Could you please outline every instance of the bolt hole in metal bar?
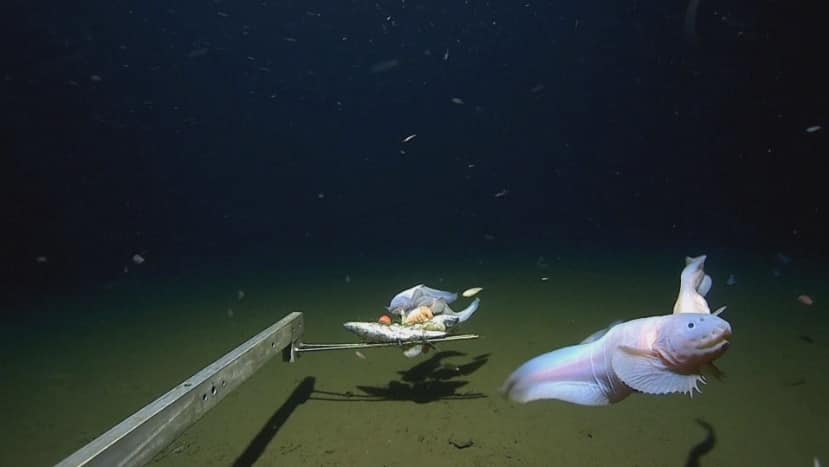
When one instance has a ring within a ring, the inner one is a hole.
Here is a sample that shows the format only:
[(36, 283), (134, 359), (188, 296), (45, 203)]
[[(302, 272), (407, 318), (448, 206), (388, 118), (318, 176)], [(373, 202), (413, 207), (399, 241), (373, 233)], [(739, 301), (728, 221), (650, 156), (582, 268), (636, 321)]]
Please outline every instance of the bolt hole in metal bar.
[(295, 311), (255, 336), (123, 421), (59, 463), (56, 467), (85, 466), (128, 466), (143, 465), (150, 461), (155, 454), (168, 445), (190, 426), (260, 368), (279, 351), (285, 360), (294, 361), (295, 353), (361, 349), (477, 339), (479, 335), (469, 334), (448, 336), (440, 338), (395, 342), (367, 343), (307, 344), (301, 343), (304, 327), (303, 314)]
[(60, 462), (57, 467), (92, 466), (130, 466), (143, 465), (150, 461), (155, 454), (168, 445), (190, 426), (272, 358), (284, 349), (292, 350), (301, 339), (304, 328), (303, 314), (299, 312), (293, 312), (206, 367)]

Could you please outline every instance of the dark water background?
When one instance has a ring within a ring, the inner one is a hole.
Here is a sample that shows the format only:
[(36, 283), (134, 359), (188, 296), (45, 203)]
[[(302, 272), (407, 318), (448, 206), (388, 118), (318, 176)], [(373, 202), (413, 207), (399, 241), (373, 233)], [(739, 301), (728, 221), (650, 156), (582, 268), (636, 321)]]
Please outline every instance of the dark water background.
[[(3, 15), (2, 112), (0, 291), (3, 335), (4, 403), (22, 422), (5, 426), (2, 465), (51, 464), (227, 350), (293, 309), (306, 310), (309, 335), (348, 340), (338, 327), (344, 319), (371, 319), (395, 292), (419, 282), (451, 289), (496, 286), (481, 331), (528, 347), (502, 346), (475, 389), (488, 394), (524, 358), (579, 339), (612, 320), (669, 311), (683, 255), (708, 252), (717, 285), (734, 272), (749, 306), (768, 321), (754, 322), (758, 349), (783, 312), (789, 329), (773, 349), (790, 349), (784, 367), (797, 374), (827, 370), (822, 309), (829, 227), (824, 189), (827, 146), (827, 122), (826, 2), (728, 1), (699, 3), (695, 42), (685, 32), (687, 4), (679, 2), (222, 2), (9, 2)], [(625, 457), (631, 466), (682, 462), (696, 434), (692, 407), (680, 398), (688, 412), (676, 448), (637, 458), (657, 441), (647, 439), (620, 453), (611, 446), (556, 451), (567, 465)], [(422, 451), (423, 459), (457, 465), (546, 464), (551, 430), (567, 434), (567, 424), (551, 428), (540, 420), (528, 445), (508, 448), (484, 442), (476, 457), (448, 457), (436, 451)], [(818, 453), (809, 414), (827, 414), (818, 398), (800, 412), (784, 404), (780, 413), (799, 414), (768, 436), (802, 441), (774, 462), (760, 450), (752, 465), (799, 465)], [(319, 459), (276, 438), (263, 466), (286, 458), (293, 464), (366, 465), (358, 439)], [(251, 419), (220, 452), (195, 454), (193, 465), (227, 465), (255, 434), (260, 420)], [(789, 376), (779, 365), (767, 365), (743, 379), (756, 389), (761, 373), (785, 386), (814, 377)], [(501, 401), (444, 422), (454, 431), (474, 423), (483, 410), (513, 410)], [(379, 380), (413, 363), (390, 352), (373, 377)], [(161, 372), (134, 355), (165, 356), (175, 348), (186, 349)], [(560, 325), (586, 309), (598, 310), (592, 320), (566, 334)], [(742, 446), (720, 444), (720, 465), (739, 465)], [(306, 364), (304, 371), (321, 379), (343, 366)], [(257, 312), (240, 313), (236, 290), (245, 290)], [(793, 300), (800, 293), (813, 294), (817, 305), (806, 310)], [(563, 410), (578, 421), (584, 412), (555, 403), (543, 411)], [(105, 401), (112, 411), (84, 411), (90, 400)], [(713, 298), (739, 309), (741, 295)], [(277, 392), (289, 394), (293, 382), (275, 383)], [(147, 386), (116, 385), (126, 379), (143, 379)], [(515, 329), (517, 321), (549, 324), (525, 329)], [(513, 411), (507, 427), (526, 426)], [(486, 463), (507, 449), (512, 457)], [(793, 385), (817, 394), (822, 386)], [(762, 402), (792, 401), (786, 394)], [(811, 366), (796, 371), (806, 354)], [(479, 354), (494, 350), (476, 342)]]

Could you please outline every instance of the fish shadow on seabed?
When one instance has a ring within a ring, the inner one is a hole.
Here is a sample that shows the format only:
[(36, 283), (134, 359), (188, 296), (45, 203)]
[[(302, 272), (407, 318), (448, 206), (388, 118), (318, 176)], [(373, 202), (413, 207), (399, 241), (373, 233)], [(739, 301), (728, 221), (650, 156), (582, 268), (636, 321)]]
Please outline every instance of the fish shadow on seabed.
[(398, 372), (401, 376), (399, 380), (393, 380), (383, 387), (365, 386), (356, 386), (364, 394), (356, 394), (349, 392), (342, 393), (323, 391), (315, 391), (316, 396), (310, 398), (319, 400), (361, 402), (404, 401), (409, 401), (417, 403), (427, 403), (439, 400), (460, 400), (486, 398), (486, 394), (480, 393), (464, 392), (458, 393), (459, 389), (468, 384), (468, 381), (455, 379), (474, 373), (488, 362), (489, 354), (478, 355), (468, 362), (461, 364), (450, 363), (443, 360), (453, 357), (466, 357), (465, 353), (454, 351), (442, 351), (406, 370)]
[(696, 419), (696, 421), (707, 433), (706, 438), (701, 442), (693, 446), (686, 459), (685, 467), (700, 467), (700, 458), (712, 450), (716, 444), (716, 439), (713, 428), (710, 424), (701, 419)]
[(246, 467), (254, 465), (281, 428), (286, 422), (292, 413), (300, 406), (309, 400), (311, 395), (314, 391), (314, 386), (316, 381), (314, 377), (305, 377), (297, 386), (289, 397), (273, 414), (239, 457), (231, 464), (235, 467)]

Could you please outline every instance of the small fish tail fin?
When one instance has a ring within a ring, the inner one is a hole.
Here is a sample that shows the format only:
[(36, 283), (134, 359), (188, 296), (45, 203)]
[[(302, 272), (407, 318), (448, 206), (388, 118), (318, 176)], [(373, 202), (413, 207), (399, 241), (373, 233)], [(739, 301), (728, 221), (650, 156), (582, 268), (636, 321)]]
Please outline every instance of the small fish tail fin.
[(472, 315), (476, 312), (479, 307), (480, 303), (480, 298), (475, 298), (468, 306), (456, 314), (459, 320), (459, 324), (464, 322), (471, 318)]

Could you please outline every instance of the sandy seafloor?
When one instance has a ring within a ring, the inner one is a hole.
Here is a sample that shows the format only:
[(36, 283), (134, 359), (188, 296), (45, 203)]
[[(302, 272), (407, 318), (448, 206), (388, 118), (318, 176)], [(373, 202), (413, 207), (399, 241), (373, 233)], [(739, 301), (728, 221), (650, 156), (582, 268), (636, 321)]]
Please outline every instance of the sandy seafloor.
[[(155, 466), (291, 465), (298, 466), (532, 465), (603, 466), (811, 466), (814, 455), (829, 461), (826, 427), (829, 419), (829, 292), (826, 267), (798, 257), (789, 265), (775, 265), (771, 253), (752, 255), (710, 251), (706, 269), (715, 279), (709, 299), (712, 309), (724, 304), (735, 334), (729, 352), (718, 362), (727, 379), (708, 383), (699, 397), (634, 395), (613, 406), (593, 408), (546, 400), (521, 406), (503, 399), (496, 390), (511, 371), (530, 357), (576, 342), (614, 320), (670, 313), (677, 289), (683, 254), (665, 251), (562, 255), (548, 252), (540, 265), (537, 254), (407, 260), (334, 259), (328, 264), (270, 271), (265, 260), (255, 268), (185, 272), (172, 277), (142, 278), (140, 270), (63, 296), (34, 297), (18, 306), (0, 332), (3, 382), (0, 391), (0, 466), (51, 465), (292, 310), (305, 312), (305, 342), (356, 341), (340, 325), (347, 320), (375, 320), (393, 294), (418, 283), (454, 290), (483, 286), (481, 308), (464, 330), (481, 334), (481, 340), (441, 345), (439, 352), (408, 360), (396, 349), (363, 350), (364, 360), (351, 351), (305, 355), (294, 364), (273, 360), (154, 459)], [(313, 388), (309, 400), (295, 405), (290, 394)], [(802, 292), (816, 297), (814, 306), (804, 306), (795, 300)], [(736, 275), (737, 285), (725, 286), (729, 272)], [(245, 300), (237, 301), (237, 290), (245, 291)], [(713, 429), (711, 438), (698, 419)], [(473, 444), (460, 450), (452, 442)]]

